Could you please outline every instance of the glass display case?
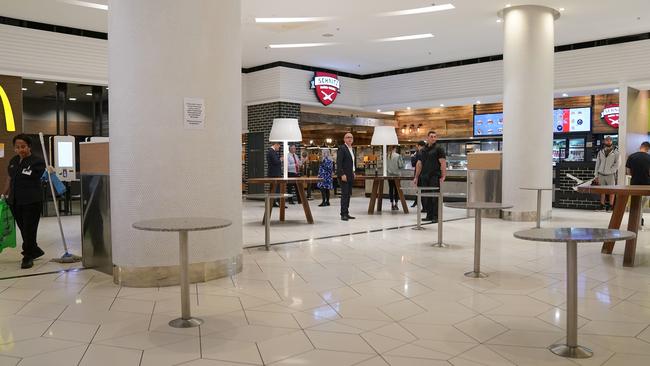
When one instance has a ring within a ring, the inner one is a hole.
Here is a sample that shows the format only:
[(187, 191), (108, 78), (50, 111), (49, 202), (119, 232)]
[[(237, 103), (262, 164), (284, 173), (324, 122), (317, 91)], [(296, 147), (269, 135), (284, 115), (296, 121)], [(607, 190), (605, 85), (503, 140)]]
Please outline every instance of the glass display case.
[(569, 161), (585, 161), (585, 138), (580, 138), (572, 138), (568, 139), (569, 143), (568, 144), (568, 154), (566, 160)]
[(555, 163), (566, 160), (566, 149), (567, 145), (566, 143), (567, 139), (554, 139), (553, 142), (553, 162)]

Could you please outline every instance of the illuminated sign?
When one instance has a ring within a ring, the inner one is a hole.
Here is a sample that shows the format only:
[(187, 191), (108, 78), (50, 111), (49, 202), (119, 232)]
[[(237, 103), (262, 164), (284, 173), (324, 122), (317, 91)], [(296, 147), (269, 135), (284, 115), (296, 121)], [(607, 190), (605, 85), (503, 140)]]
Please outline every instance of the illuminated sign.
[(603, 110), (601, 114), (601, 118), (610, 126), (614, 128), (619, 128), (619, 115), (620, 109), (618, 104), (608, 104), (610, 105), (605, 105)]
[(13, 113), (9, 99), (5, 91), (1, 85), (0, 88), (0, 102), (3, 106), (6, 123), (7, 132), (11, 132), (15, 131), (15, 123)]
[(331, 104), (336, 99), (337, 95), (340, 91), (340, 82), (337, 75), (332, 73), (316, 71), (313, 79), (311, 82), (311, 88), (315, 89), (316, 95), (319, 100), (322, 104), (326, 106)]

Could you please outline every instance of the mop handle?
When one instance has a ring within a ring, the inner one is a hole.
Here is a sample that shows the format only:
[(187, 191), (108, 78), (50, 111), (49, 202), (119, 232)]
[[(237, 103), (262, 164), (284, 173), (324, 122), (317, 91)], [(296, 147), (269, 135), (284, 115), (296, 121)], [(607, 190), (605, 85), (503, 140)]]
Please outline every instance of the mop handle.
[(50, 164), (48, 156), (46, 152), (44, 141), (43, 133), (39, 131), (39, 137), (42, 149), (43, 156), (45, 160), (46, 164), (46, 171), (48, 175), (48, 181), (53, 199), (54, 206), (61, 235), (64, 247), (65, 253), (68, 254), (68, 249), (59, 213), (58, 203), (52, 181), (50, 177), (50, 173), (49, 170)]

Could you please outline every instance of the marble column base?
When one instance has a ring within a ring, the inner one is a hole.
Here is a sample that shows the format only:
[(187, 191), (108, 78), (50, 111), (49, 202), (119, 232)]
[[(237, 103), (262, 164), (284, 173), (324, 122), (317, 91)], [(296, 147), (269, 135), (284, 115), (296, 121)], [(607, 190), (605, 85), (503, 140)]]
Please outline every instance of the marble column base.
[[(521, 211), (517, 212), (509, 210), (502, 210), (502, 219), (506, 221), (527, 222), (536, 222), (537, 213), (535, 209), (535, 211)], [(552, 211), (550, 210), (546, 212), (542, 212), (542, 220), (550, 219), (552, 215)]]
[[(179, 285), (180, 281), (179, 273), (180, 265), (168, 266), (138, 267), (125, 267), (114, 265), (113, 272), (114, 283), (122, 286), (131, 287), (159, 287)], [(234, 257), (211, 262), (191, 263), (189, 266), (189, 283), (204, 282), (236, 274), (241, 271), (243, 266), (242, 259), (242, 253)]]

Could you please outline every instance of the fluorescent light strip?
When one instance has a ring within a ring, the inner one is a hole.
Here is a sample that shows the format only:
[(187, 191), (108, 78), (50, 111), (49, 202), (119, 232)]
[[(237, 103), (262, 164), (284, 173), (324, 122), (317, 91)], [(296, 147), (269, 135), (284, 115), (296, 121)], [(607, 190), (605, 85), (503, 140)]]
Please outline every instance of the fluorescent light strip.
[(89, 1), (71, 0), (58, 0), (61, 2), (69, 4), (74, 5), (85, 7), (102, 10), (108, 10), (108, 5), (90, 2)]
[(327, 21), (333, 19), (330, 17), (283, 17), (281, 18), (255, 18), (255, 23), (292, 23), (313, 22), (318, 22)]
[(334, 44), (332, 43), (303, 43), (299, 44), (271, 44), (267, 47), (274, 49), (287, 48), (298, 48), (313, 47), (328, 46)]
[(411, 9), (384, 13), (379, 14), (379, 16), (394, 16), (413, 15), (426, 13), (442, 11), (455, 9), (455, 5), (449, 4), (436, 5), (427, 7)]
[(433, 38), (434, 36), (433, 34), (429, 33), (425, 34), (422, 34), (403, 36), (394, 37), (379, 39), (375, 41), (380, 42), (387, 42), (398, 41), (415, 40), (420, 39)]

